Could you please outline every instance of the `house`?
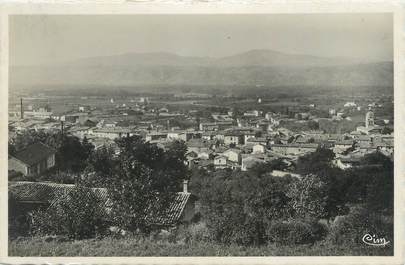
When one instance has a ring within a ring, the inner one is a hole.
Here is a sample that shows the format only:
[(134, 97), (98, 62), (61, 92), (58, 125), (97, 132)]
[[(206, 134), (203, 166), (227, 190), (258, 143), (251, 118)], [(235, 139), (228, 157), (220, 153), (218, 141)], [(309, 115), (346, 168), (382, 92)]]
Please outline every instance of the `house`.
[(236, 131), (227, 131), (229, 132), (225, 132), (224, 139), (224, 144), (228, 146), (232, 144), (235, 145), (245, 144), (244, 143), (244, 135), (242, 132)]
[(83, 139), (88, 133), (89, 135), (89, 131), (91, 128), (84, 126), (80, 126), (76, 127), (72, 127), (68, 130), (70, 134), (71, 134), (81, 139)]
[(125, 127), (112, 127), (108, 128), (102, 128), (91, 130), (89, 132), (90, 134), (95, 136), (96, 137), (104, 138), (108, 138), (112, 140), (123, 137), (128, 137), (136, 135), (136, 133), (130, 129)]
[(377, 126), (369, 126), (371, 127), (361, 126), (357, 127), (356, 130), (361, 133), (366, 135), (375, 134), (380, 134), (382, 130), (382, 128), (376, 125)]
[(200, 152), (197, 152), (198, 158), (207, 160), (208, 159), (212, 158), (212, 155), (214, 151), (208, 148), (202, 148), (198, 151)]
[(18, 152), (14, 155), (9, 157), (8, 164), (8, 170), (12, 170), (20, 172), (26, 176), (29, 175), (38, 175), (53, 167), (55, 164), (55, 158), (56, 150), (42, 143), (38, 142), (33, 144)]
[(355, 107), (358, 105), (354, 102), (346, 102), (344, 105), (344, 107)]
[(226, 160), (232, 161), (238, 163), (240, 163), (241, 159), (241, 150), (232, 148), (223, 152), (222, 155), (226, 157), (228, 159)]
[(251, 168), (255, 165), (259, 163), (265, 163), (266, 161), (264, 158), (256, 156), (250, 155), (248, 156), (246, 156), (242, 157), (241, 169), (242, 171), (246, 171)]
[(256, 110), (251, 110), (244, 112), (244, 116), (247, 117), (257, 117), (259, 116), (259, 112)]
[(220, 155), (214, 158), (214, 167), (217, 169), (222, 169), (227, 167), (227, 157), (222, 155)]
[(211, 141), (204, 140), (200, 139), (190, 139), (190, 140), (186, 142), (187, 147), (187, 151), (190, 152), (192, 151), (197, 153), (197, 155), (200, 151), (201, 150), (205, 150), (211, 148), (211, 147), (214, 143)]
[(263, 137), (251, 137), (246, 140), (245, 144), (250, 145), (261, 144), (266, 145), (268, 141), (267, 142), (267, 138)]
[(158, 141), (166, 140), (168, 135), (167, 132), (162, 132), (154, 131), (156, 132), (152, 132), (148, 133), (145, 137), (145, 141), (147, 142)]
[(204, 131), (212, 131), (221, 130), (232, 127), (233, 123), (233, 120), (221, 121), (214, 122), (200, 123), (199, 126), (199, 130)]
[(349, 148), (353, 146), (354, 142), (353, 140), (343, 140), (335, 142), (335, 147), (341, 149), (345, 149)]
[(79, 106), (78, 110), (80, 111), (78, 112), (85, 112), (90, 111), (90, 106)]
[[(54, 202), (63, 198), (73, 191), (76, 185), (71, 184), (64, 184), (45, 182), (27, 182), (9, 182), (8, 188), (9, 198), (13, 198), (21, 214), (26, 216), (36, 209), (49, 207)], [(196, 213), (196, 204), (197, 198), (188, 191), (188, 181), (183, 181), (183, 191), (174, 193), (173, 201), (169, 203), (168, 207), (161, 212), (151, 216), (148, 215), (145, 219), (150, 225), (164, 227), (172, 227), (177, 225), (191, 222)], [(100, 200), (100, 205), (108, 211), (111, 209), (111, 202), (107, 188), (91, 188), (95, 196)]]
[(80, 112), (76, 113), (70, 113), (65, 115), (61, 117), (61, 120), (64, 121), (72, 123), (79, 123), (83, 124), (88, 118), (88, 113), (83, 112)]
[(218, 125), (215, 123), (200, 123), (199, 126), (199, 130), (204, 131), (214, 131), (219, 129), (219, 125)]
[(305, 144), (300, 144), (293, 143), (289, 144), (272, 144), (271, 149), (275, 152), (285, 155), (295, 155), (304, 154), (310, 152), (314, 152), (318, 148), (318, 144), (313, 144), (309, 143)]
[(237, 162), (236, 162), (228, 160), (229, 159), (225, 156), (223, 155), (219, 155), (214, 158), (214, 168), (217, 169), (224, 169), (226, 168), (234, 170), (241, 167), (240, 166)]
[(23, 117), (27, 118), (44, 119), (49, 119), (52, 117), (53, 113), (48, 107), (41, 107), (41, 108), (30, 111), (24, 111), (23, 116)]
[(266, 149), (265, 145), (258, 143), (260, 144), (257, 144), (253, 145), (253, 149), (252, 152), (255, 153), (265, 153)]

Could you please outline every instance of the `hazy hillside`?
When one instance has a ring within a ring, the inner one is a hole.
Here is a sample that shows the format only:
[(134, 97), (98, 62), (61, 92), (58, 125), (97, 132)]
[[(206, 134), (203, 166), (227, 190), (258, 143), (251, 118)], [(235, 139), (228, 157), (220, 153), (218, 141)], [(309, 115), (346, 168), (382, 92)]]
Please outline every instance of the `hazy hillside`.
[(122, 85), (128, 86), (133, 85), (254, 85), (277, 86), (292, 86), (296, 85), (317, 86), (391, 86), (393, 82), (393, 62), (365, 63), (351, 59), (339, 58), (326, 58), (304, 55), (295, 55), (265, 50), (254, 50), (242, 54), (221, 58), (186, 57), (168, 53), (156, 53), (142, 54), (134, 53), (112, 56), (87, 58), (62, 64), (37, 67), (29, 66), (18, 66), (10, 68), (10, 86), (29, 85)]

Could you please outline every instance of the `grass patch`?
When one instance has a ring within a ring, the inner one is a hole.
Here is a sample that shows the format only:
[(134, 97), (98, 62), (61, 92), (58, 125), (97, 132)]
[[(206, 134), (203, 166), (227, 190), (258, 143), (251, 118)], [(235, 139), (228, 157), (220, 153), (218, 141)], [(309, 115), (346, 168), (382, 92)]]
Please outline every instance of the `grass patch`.
[(109, 237), (99, 240), (94, 239), (77, 241), (57, 242), (55, 241), (47, 242), (42, 238), (22, 238), (9, 241), (9, 256), (344, 256), (388, 256), (393, 255), (393, 249), (392, 244), (384, 247), (378, 247), (368, 246), (363, 244), (359, 245), (348, 244), (334, 245), (322, 241), (312, 245), (279, 246), (274, 244), (265, 245), (256, 247), (254, 246), (222, 245), (209, 242), (176, 242), (158, 241), (149, 239), (128, 237), (120, 239)]

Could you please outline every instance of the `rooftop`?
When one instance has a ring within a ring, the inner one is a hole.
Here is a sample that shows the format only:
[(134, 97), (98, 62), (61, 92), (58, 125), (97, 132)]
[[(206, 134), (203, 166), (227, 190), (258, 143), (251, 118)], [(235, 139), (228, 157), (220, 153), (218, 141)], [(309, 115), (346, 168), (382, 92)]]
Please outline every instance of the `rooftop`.
[[(61, 184), (45, 182), (9, 182), (9, 192), (17, 201), (24, 202), (34, 202), (38, 203), (49, 204), (69, 194), (76, 186), (72, 184)], [(191, 193), (181, 192), (176, 192), (173, 200), (163, 212), (155, 216), (148, 217), (148, 222), (152, 224), (165, 225), (173, 224), (179, 220), (188, 201), (191, 197)], [(107, 205), (109, 200), (108, 190), (105, 188), (91, 188), (97, 198), (99, 198), (102, 204)]]
[(27, 165), (30, 166), (34, 165), (43, 160), (48, 158), (51, 155), (56, 153), (56, 150), (40, 142), (37, 142), (16, 153), (13, 157), (17, 159)]

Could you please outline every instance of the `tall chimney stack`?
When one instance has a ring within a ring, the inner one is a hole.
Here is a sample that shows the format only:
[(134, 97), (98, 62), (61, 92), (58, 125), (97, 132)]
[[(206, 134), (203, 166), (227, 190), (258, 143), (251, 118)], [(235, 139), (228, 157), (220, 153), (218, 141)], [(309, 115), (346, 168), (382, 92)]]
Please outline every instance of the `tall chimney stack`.
[(20, 118), (23, 119), (24, 117), (23, 103), (23, 99), (21, 97), (20, 100)]
[(184, 180), (183, 183), (183, 193), (188, 193), (188, 180)]

